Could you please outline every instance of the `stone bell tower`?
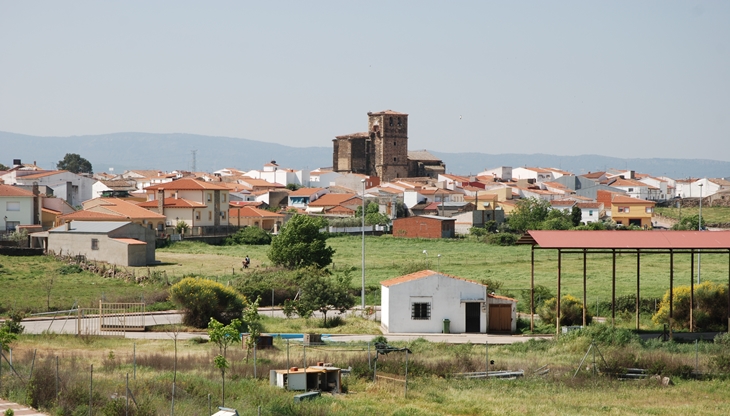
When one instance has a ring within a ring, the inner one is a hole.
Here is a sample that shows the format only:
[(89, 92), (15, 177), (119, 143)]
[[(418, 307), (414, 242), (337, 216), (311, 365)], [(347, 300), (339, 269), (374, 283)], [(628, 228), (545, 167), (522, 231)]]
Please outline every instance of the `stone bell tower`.
[(369, 153), (369, 165), (367, 170), (384, 182), (402, 178), (408, 177), (408, 114), (396, 112), (391, 110), (374, 113), (369, 112), (368, 135), (370, 140)]

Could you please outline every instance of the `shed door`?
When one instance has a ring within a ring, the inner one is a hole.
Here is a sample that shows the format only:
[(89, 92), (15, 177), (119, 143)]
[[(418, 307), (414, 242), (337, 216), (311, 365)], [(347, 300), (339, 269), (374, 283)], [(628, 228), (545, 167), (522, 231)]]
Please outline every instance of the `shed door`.
[(480, 333), (480, 319), (481, 309), (479, 303), (465, 303), (465, 332), (470, 333)]
[(489, 323), (488, 328), (489, 332), (511, 332), (511, 304), (489, 304)]

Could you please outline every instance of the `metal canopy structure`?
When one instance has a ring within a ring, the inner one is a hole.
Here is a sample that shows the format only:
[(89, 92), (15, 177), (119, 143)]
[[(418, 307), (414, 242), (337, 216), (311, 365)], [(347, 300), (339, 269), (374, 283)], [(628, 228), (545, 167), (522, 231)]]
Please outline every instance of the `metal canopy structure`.
[[(531, 253), (531, 329), (534, 329), (534, 249), (552, 249), (558, 251), (557, 264), (556, 334), (560, 327), (561, 278), (562, 272), (562, 253), (576, 253), (583, 254), (583, 325), (586, 326), (586, 261), (588, 254), (612, 254), (612, 324), (615, 323), (616, 277), (616, 254), (636, 254), (636, 329), (639, 330), (640, 296), (640, 266), (642, 254), (666, 254), (670, 255), (669, 278), (670, 301), (669, 306), (669, 330), (672, 335), (673, 314), (674, 254), (689, 254), (691, 258), (691, 275), (694, 275), (694, 254), (699, 253), (728, 255), (728, 327), (730, 332), (730, 232), (684, 231), (544, 231), (534, 230), (527, 233), (518, 240), (518, 244), (530, 244), (532, 248)], [(694, 329), (693, 315), (694, 301), (694, 280), (690, 278), (690, 330)]]

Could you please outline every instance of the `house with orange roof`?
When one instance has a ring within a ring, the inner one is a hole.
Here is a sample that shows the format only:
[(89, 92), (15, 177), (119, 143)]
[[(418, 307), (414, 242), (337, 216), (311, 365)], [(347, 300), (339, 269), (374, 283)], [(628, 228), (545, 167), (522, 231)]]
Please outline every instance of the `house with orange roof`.
[(192, 235), (202, 233), (205, 228), (229, 225), (228, 216), (228, 206), (230, 201), (228, 188), (219, 184), (188, 178), (183, 178), (171, 182), (150, 186), (145, 189), (148, 197), (146, 202), (139, 204), (140, 206), (157, 212), (166, 216), (166, 224), (173, 226), (183, 221), (190, 226)]
[(83, 203), (83, 209), (72, 213), (60, 216), (56, 225), (60, 225), (68, 221), (126, 221), (135, 223), (154, 230), (163, 231), (165, 226), (166, 218), (164, 215), (146, 209), (131, 201), (117, 198), (96, 198)]
[(73, 173), (65, 170), (27, 171), (15, 170), (3, 176), (5, 184), (23, 186), (29, 188), (36, 184), (40, 187), (47, 187), (53, 190), (53, 195), (66, 201), (73, 206), (79, 206), (85, 201), (93, 197), (93, 186), (96, 180), (88, 176)]
[(148, 187), (151, 186), (164, 183), (171, 182), (177, 178), (177, 175), (173, 173), (168, 173), (156, 170), (129, 170), (122, 173), (121, 177), (124, 179), (133, 179), (136, 183), (136, 188), (139, 190), (143, 190)]
[(584, 202), (578, 202), (577, 205), (581, 210), (581, 223), (588, 224), (594, 222), (599, 222), (606, 216), (605, 212), (604, 207), (602, 202), (582, 201)]
[(350, 216), (354, 215), (358, 207), (362, 206), (363, 201), (361, 196), (349, 193), (347, 194), (341, 194), (329, 193), (322, 196), (314, 201), (309, 203), (307, 208), (307, 212), (314, 213), (329, 214), (343, 216)]
[(33, 225), (38, 223), (34, 218), (35, 195), (30, 191), (15, 186), (7, 185), (0, 185), (0, 222), (0, 234), (16, 231), (20, 225)]
[(432, 270), (424, 270), (380, 282), (381, 286), (381, 328), (384, 334), (407, 333), (507, 333), (515, 332), (517, 320), (516, 300), (502, 296), (494, 295), (485, 284)]
[(252, 192), (261, 191), (265, 191), (275, 189), (284, 189), (286, 186), (280, 183), (276, 183), (270, 182), (264, 179), (245, 177), (239, 177), (236, 182), (241, 185), (246, 189)]
[(439, 183), (443, 183), (443, 187), (450, 190), (454, 190), (457, 188), (462, 188), (470, 184), (470, 179), (467, 177), (456, 175), (443, 173), (437, 176), (437, 180)]
[(662, 199), (662, 195), (667, 196), (663, 192), (662, 194), (661, 189), (635, 179), (626, 179), (620, 177), (608, 181), (608, 185), (621, 191), (633, 198), (649, 200), (654, 200), (654, 201)]
[(260, 228), (269, 232), (276, 233), (284, 223), (286, 215), (269, 211), (248, 205), (238, 205), (231, 204), (229, 211), (229, 220), (231, 224), (239, 227), (250, 226)]
[(44, 233), (35, 233), (34, 237), (48, 240), (44, 244), (48, 253), (80, 255), (89, 260), (101, 261), (122, 266), (143, 266), (155, 263), (155, 232), (149, 228), (127, 221), (74, 221), (67, 222)]
[(633, 198), (620, 193), (600, 190), (599, 189), (598, 194), (597, 202), (603, 203), (607, 213), (616, 224), (620, 224), (624, 226), (635, 225), (645, 229), (652, 227), (652, 219), (654, 215), (655, 202)]

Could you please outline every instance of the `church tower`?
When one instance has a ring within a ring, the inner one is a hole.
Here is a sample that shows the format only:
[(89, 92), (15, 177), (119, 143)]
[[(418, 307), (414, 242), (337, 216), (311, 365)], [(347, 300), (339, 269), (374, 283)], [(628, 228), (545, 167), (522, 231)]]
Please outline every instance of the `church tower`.
[(369, 112), (368, 134), (370, 139), (368, 167), (368, 171), (377, 176), (384, 182), (408, 177), (408, 114), (396, 112), (391, 110), (374, 113)]

